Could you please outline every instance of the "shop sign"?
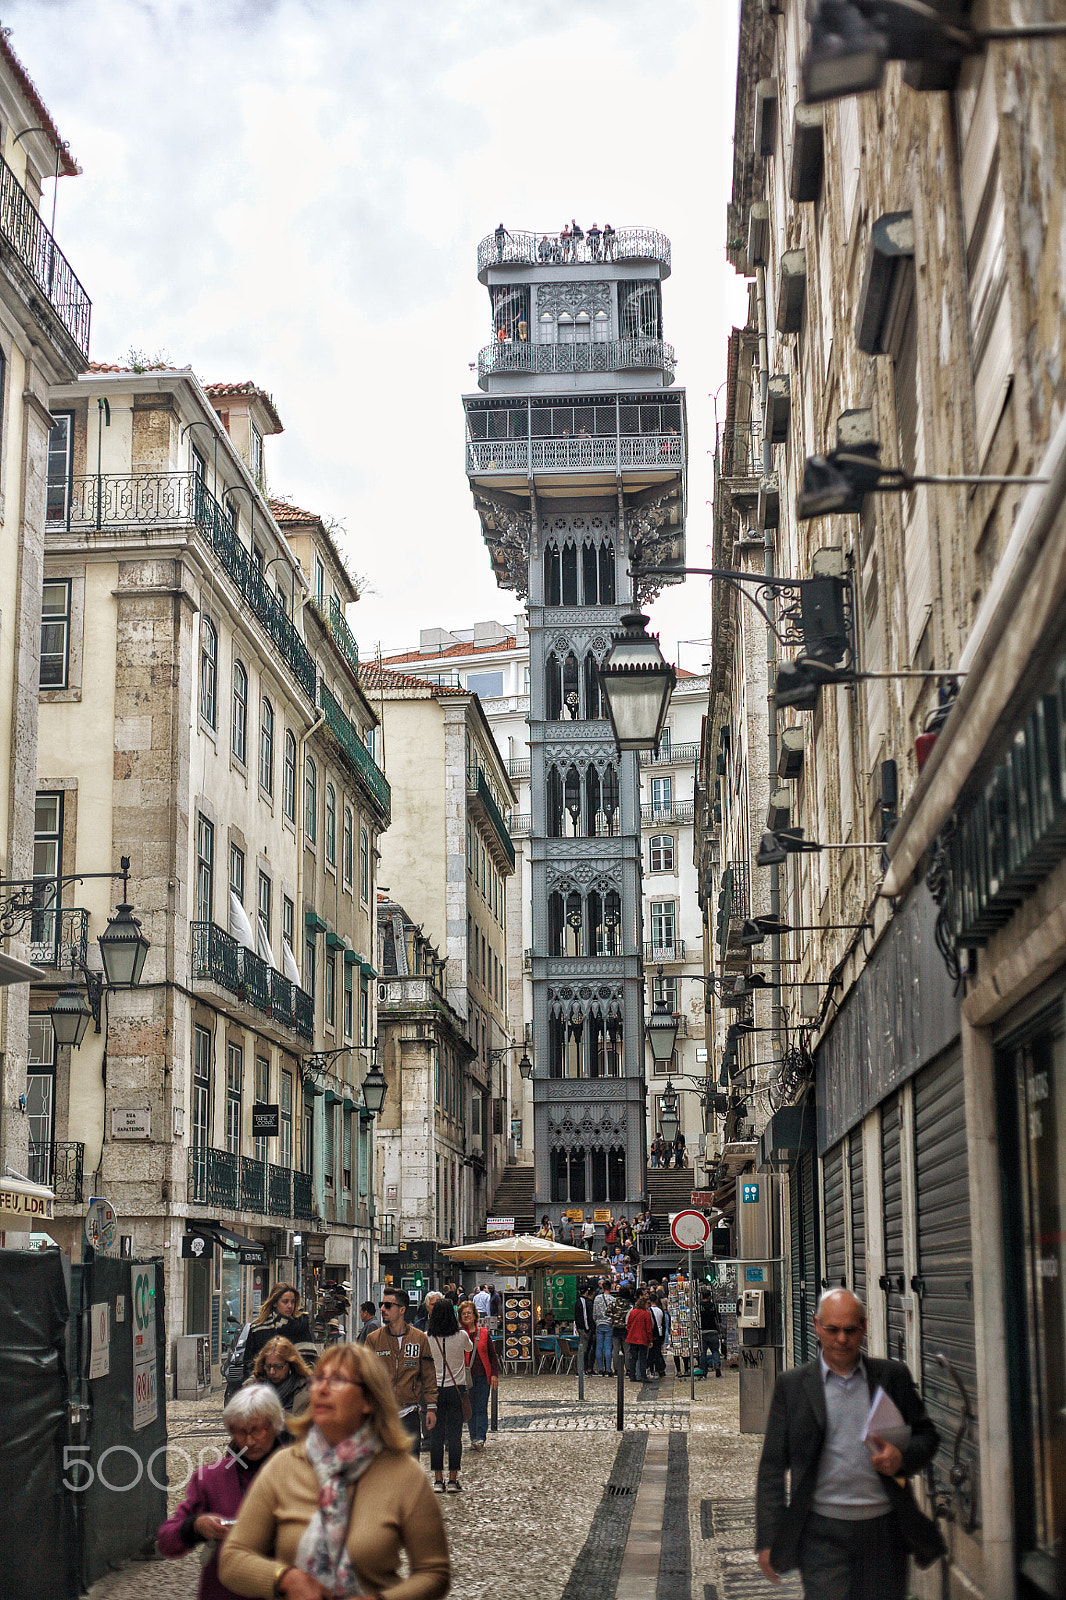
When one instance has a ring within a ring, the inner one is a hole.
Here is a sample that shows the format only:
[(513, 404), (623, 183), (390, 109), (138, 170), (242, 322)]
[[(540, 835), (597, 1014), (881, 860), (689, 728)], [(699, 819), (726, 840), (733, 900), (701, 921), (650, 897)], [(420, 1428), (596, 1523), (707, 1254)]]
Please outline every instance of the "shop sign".
[(133, 1349), (133, 1426), (137, 1431), (147, 1426), (157, 1417), (157, 1383), (155, 1264), (144, 1266), (138, 1265), (131, 1267), (131, 1294)]
[(257, 1104), (252, 1106), (252, 1131), (253, 1137), (277, 1137), (279, 1133), (279, 1104)]
[(514, 1217), (494, 1216), (486, 1218), (486, 1235), (499, 1234), (512, 1234), (514, 1230)]

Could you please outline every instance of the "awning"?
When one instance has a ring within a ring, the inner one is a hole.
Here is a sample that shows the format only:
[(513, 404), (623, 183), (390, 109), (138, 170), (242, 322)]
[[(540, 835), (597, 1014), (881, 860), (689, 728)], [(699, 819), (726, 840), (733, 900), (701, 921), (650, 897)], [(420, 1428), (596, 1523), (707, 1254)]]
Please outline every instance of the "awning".
[(0, 987), (23, 983), (28, 983), (48, 977), (48, 973), (31, 964), (4, 952), (0, 952)]
[(53, 1219), (54, 1190), (26, 1179), (3, 1177), (0, 1181), (0, 1230), (30, 1230), (39, 1223)]
[(816, 1148), (816, 1113), (812, 1102), (783, 1108), (774, 1114), (762, 1133), (759, 1146), (758, 1170), (781, 1170), (787, 1167), (795, 1156), (802, 1151)]
[[(199, 1255), (190, 1242), (197, 1237), (209, 1240), (219, 1245), (224, 1252), (238, 1255), (242, 1265), (268, 1265), (268, 1248), (266, 1244), (237, 1233), (221, 1224), (205, 1223), (188, 1227), (183, 1244), (182, 1255)], [(189, 1248), (185, 1248), (185, 1241), (189, 1241)]]

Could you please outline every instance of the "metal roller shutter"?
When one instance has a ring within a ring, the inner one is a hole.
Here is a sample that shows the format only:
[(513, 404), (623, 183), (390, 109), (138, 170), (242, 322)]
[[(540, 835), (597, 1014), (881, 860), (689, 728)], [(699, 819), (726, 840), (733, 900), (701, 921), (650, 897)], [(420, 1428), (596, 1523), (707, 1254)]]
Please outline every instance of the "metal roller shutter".
[(793, 1357), (794, 1364), (799, 1365), (806, 1359), (803, 1329), (803, 1319), (805, 1308), (805, 1298), (802, 1288), (803, 1266), (802, 1186), (799, 1165), (791, 1169), (789, 1190), (790, 1208), (790, 1255), (789, 1264)]
[(865, 1212), (866, 1198), (864, 1178), (862, 1126), (852, 1130), (849, 1136), (849, 1175), (851, 1202), (852, 1260), (853, 1264), (852, 1283), (854, 1291), (863, 1303), (867, 1304), (867, 1271), (865, 1225)]
[[(921, 1071), (915, 1079), (914, 1102), (918, 1267), (917, 1287), (921, 1305), (921, 1383), (926, 1406), (942, 1437), (937, 1466), (945, 1481), (952, 1463), (952, 1448), (961, 1413), (961, 1398), (950, 1374), (937, 1364), (936, 1355), (942, 1352), (957, 1370), (976, 1415), (976, 1359), (965, 1108), (961, 1055), (953, 1054)], [(979, 1459), (974, 1436), (963, 1442), (963, 1454), (976, 1485)]]
[(801, 1156), (800, 1165), (803, 1176), (804, 1198), (804, 1266), (805, 1304), (804, 1308), (806, 1351), (805, 1359), (810, 1360), (819, 1352), (813, 1325), (813, 1315), (817, 1304), (819, 1279), (818, 1266), (818, 1247), (817, 1202), (815, 1155), (813, 1151), (807, 1151)]
[(814, 1154), (805, 1150), (792, 1168), (790, 1187), (792, 1318), (794, 1361), (796, 1366), (812, 1359), (817, 1350), (813, 1327), (813, 1314), (817, 1298), (817, 1225)]
[(881, 1107), (882, 1196), (885, 1261), (885, 1274), (881, 1286), (886, 1298), (887, 1336), (887, 1354), (892, 1359), (905, 1360), (906, 1351), (906, 1329), (902, 1295), (905, 1289), (902, 1178), (900, 1139), (900, 1113), (898, 1096), (894, 1096)]
[(846, 1286), (846, 1215), (844, 1191), (844, 1142), (842, 1141), (826, 1152), (822, 1166), (823, 1196), (823, 1287)]

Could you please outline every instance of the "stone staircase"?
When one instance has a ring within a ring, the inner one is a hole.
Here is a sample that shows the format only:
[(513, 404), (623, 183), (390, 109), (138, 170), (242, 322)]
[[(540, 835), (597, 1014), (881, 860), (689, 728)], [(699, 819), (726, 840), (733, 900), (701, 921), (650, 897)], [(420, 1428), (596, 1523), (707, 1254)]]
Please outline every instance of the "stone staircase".
[(507, 1166), (492, 1198), (490, 1216), (513, 1216), (516, 1234), (532, 1234), (536, 1227), (534, 1204), (534, 1168), (532, 1164), (515, 1164)]
[(670, 1214), (689, 1207), (691, 1203), (691, 1194), (695, 1186), (693, 1169), (689, 1167), (664, 1169), (647, 1167), (645, 1192), (649, 1195), (653, 1222), (657, 1230), (667, 1233)]

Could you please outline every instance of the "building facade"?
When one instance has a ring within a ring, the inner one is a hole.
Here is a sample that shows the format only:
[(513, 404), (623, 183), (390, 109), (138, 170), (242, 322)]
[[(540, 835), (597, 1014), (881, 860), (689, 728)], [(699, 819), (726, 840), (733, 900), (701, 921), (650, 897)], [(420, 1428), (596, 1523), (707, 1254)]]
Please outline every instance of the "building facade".
[[(776, 639), (724, 584), (714, 605), (711, 692), (696, 809), (702, 893), (734, 971), (764, 956), (774, 1063), (757, 1077), (750, 1040), (720, 1062), (733, 1108), (743, 1103), (752, 1161), (777, 1195), (786, 1359), (812, 1354), (811, 1310), (820, 1285), (845, 1281), (867, 1301), (870, 1350), (908, 1361), (943, 1437), (927, 1502), (945, 1518), (947, 1569), (916, 1579), (922, 1591), (1030, 1597), (1054, 1593), (1054, 1565), (1066, 1513), (1062, 1231), (1063, 860), (1060, 829), (1066, 386), (1059, 367), (1064, 270), (1059, 204), (1066, 154), (1062, 112), (1066, 50), (1061, 39), (1001, 38), (953, 58), (931, 29), (873, 92), (805, 104), (802, 83), (818, 38), (798, 0), (770, 8), (743, 0), (728, 252), (751, 283), (751, 315), (731, 341), (727, 424), (717, 452), (715, 559), (796, 580), (835, 570), (845, 580), (848, 647), (820, 687), (801, 666), (811, 642), (776, 605)], [(761, 834), (790, 826), (819, 846), (767, 865)], [(746, 942), (759, 904), (799, 932)], [(739, 687), (773, 695), (765, 742)], [(991, 4), (980, 22), (1011, 28), (1012, 9)], [(737, 793), (748, 798), (748, 829), (730, 817)]]
[[(43, 182), (76, 176), (80, 170), (5, 35), (0, 38), (0, 488), (0, 535), (7, 545), (0, 567), (0, 610), (4, 623), (0, 654), (0, 747), (7, 751), (8, 779), (0, 791), (0, 874), (5, 880), (28, 881), (34, 876), (34, 785), (38, 738), (37, 699), (50, 437), (49, 395), (54, 385), (69, 382), (88, 362), (91, 309), (89, 297), (40, 216)], [(27, 1094), (29, 987), (23, 982), (2, 988), (0, 1000), (0, 1165), (19, 1173), (51, 1178), (30, 1153), (32, 1100)], [(5, 924), (9, 954), (25, 960), (35, 946), (35, 922), (16, 919)]]
[[(465, 396), (467, 473), (497, 580), (527, 601), (529, 641), (530, 878), (535, 1210), (560, 1223), (564, 1210), (592, 1203), (637, 1206), (643, 1201), (646, 1152), (639, 790), (637, 761), (616, 751), (599, 690), (598, 667), (625, 610), (655, 592), (668, 565), (683, 562), (686, 442), (684, 392), (672, 388), (674, 353), (662, 336), (661, 284), (669, 271), (669, 242), (651, 231), (632, 228), (582, 246), (552, 237), (502, 231), (479, 246), (479, 277), (490, 293), (492, 341), (478, 358), (479, 395)], [(660, 576), (635, 596), (629, 575), (630, 547)]]
[[(454, 1119), (436, 1149), (432, 1171), (427, 1167), (426, 1190), (403, 1216), (408, 1251), (417, 1238), (444, 1244), (481, 1237), (491, 1195), (506, 1165), (509, 1135), (507, 1077), (514, 1044), (507, 1027), (507, 898), (516, 858), (506, 821), (516, 798), (476, 694), (375, 667), (363, 667), (363, 683), (377, 713), (397, 800), (395, 822), (382, 843), (381, 874), (387, 893), (400, 903), (419, 934), (445, 961), (441, 982), (449, 1011), (463, 1020), (469, 1054), (448, 1043), (462, 1076), (457, 1107), (449, 1098), (447, 1115)], [(428, 1100), (412, 1130), (416, 1140), (429, 1108)], [(411, 1176), (404, 1173), (404, 1194), (410, 1193)]]
[[(355, 594), (318, 519), (266, 501), (262, 441), (281, 427), (270, 398), (252, 384), (201, 387), (190, 370), (97, 368), (53, 392), (40, 705), (35, 854), (42, 906), (36, 960), (55, 976), (33, 996), (29, 1091), (40, 1158), (66, 1161), (55, 1236), (78, 1258), (85, 1198), (107, 1196), (134, 1253), (161, 1253), (167, 1263), (168, 1334), (206, 1333), (214, 1363), (231, 1328), (253, 1312), (275, 1277), (296, 1277), (312, 1299), (323, 1276), (373, 1278), (371, 1138), (359, 1108), (359, 1049), (373, 1034), (372, 1012), (361, 1015), (363, 965), (372, 1006), (374, 869), (360, 882), (355, 843), (366, 829), (370, 864), (389, 811), (388, 786), (366, 747), (374, 717), (360, 690), (350, 634), (311, 590), (282, 526), (323, 556), (341, 609)], [(113, 872), (124, 855), (130, 859), (128, 895), (152, 944), (140, 986), (104, 994), (99, 1025), (77, 1049), (57, 1048), (47, 1012), (71, 962), (92, 965), (88, 934), (116, 897), (111, 884), (59, 885), (64, 874)], [(253, 1126), (254, 1107), (272, 1109), (268, 1133)]]

